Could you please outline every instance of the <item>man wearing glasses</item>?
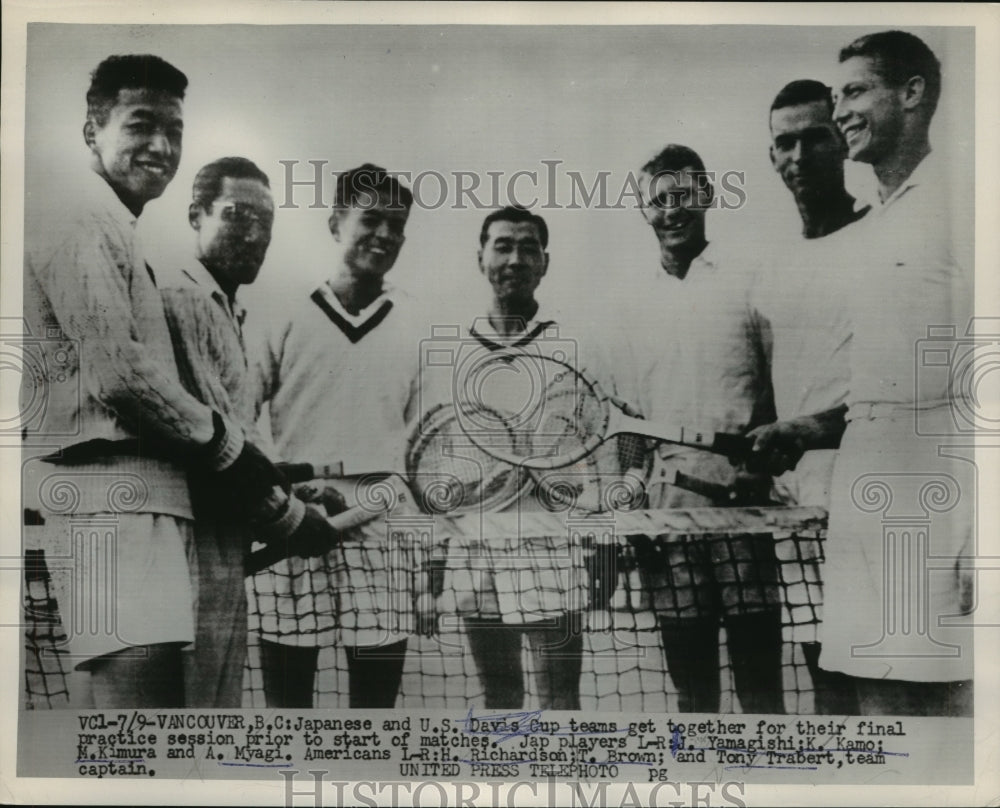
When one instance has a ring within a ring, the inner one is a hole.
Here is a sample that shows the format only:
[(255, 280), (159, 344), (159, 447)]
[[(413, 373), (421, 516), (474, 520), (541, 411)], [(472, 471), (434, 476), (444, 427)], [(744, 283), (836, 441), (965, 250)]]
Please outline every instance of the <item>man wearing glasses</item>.
[[(195, 257), (163, 291), (162, 296), (181, 381), (194, 396), (237, 423), (257, 442), (255, 399), (248, 377), (242, 327), (247, 313), (235, 298), (240, 286), (255, 282), (270, 244), (274, 212), (268, 177), (249, 159), (226, 156), (201, 168), (195, 178), (188, 219), (195, 235)], [(248, 627), (243, 563), (249, 535), (270, 541), (292, 537), (291, 548), (306, 555), (309, 541), (318, 549), (332, 547), (337, 537), (320, 510), (276, 489), (262, 506), (248, 508), (253, 526), (221, 512), (202, 475), (192, 471), (190, 489), (195, 518), (196, 572), (200, 588), (194, 652), (185, 655), (186, 704), (190, 707), (241, 707), (242, 679)]]

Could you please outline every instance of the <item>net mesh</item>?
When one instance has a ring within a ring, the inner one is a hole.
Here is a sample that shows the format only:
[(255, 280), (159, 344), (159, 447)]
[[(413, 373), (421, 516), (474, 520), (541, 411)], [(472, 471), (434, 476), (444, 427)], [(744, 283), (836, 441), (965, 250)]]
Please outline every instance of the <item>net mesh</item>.
[(51, 578), (46, 565), (43, 552), (39, 550), (26, 550), (25, 555), (24, 608), (25, 628), (25, 654), (24, 673), (25, 677), (24, 708), (29, 709), (69, 706), (69, 692), (67, 675), (62, 656), (56, 651), (65, 645), (66, 636), (63, 630), (56, 601), (50, 589)]
[[(788, 712), (810, 714), (816, 707), (815, 665), (808, 664), (820, 618), (824, 515), (817, 509), (704, 509), (577, 515), (573, 512), (534, 514), (469, 514), (457, 517), (390, 514), (382, 528), (388, 538), (368, 563), (388, 568), (390, 586), (377, 588), (365, 577), (305, 576), (294, 585), (311, 591), (315, 613), (298, 613), (285, 640), (299, 642), (313, 634), (317, 620), (333, 617), (331, 629), (311, 644), (319, 651), (311, 700), (319, 708), (345, 708), (351, 701), (351, 646), (365, 627), (381, 667), (402, 667), (395, 706), (402, 708), (458, 708), (523, 697), (524, 709), (571, 705), (576, 687), (581, 710), (668, 712), (684, 709), (686, 671), (671, 670), (663, 647), (677, 629), (701, 631), (705, 658), (699, 665), (711, 664), (719, 686), (718, 710), (735, 713), (776, 687), (778, 703)], [(25, 593), (25, 707), (39, 709), (68, 706), (70, 697), (57, 604), (48, 596), (45, 562), (37, 553), (29, 559)], [(245, 672), (244, 707), (266, 707), (259, 641), (264, 620), (273, 610), (256, 577), (248, 579), (250, 647)], [(780, 625), (770, 644), (758, 634), (748, 657), (746, 641), (726, 634), (768, 614)], [(429, 636), (411, 634), (433, 604), (436, 631)], [(348, 601), (332, 597), (331, 582), (350, 589)], [(396, 615), (390, 632), (384, 622), (387, 611)], [(405, 656), (394, 642), (407, 640)], [(365, 626), (362, 615), (376, 616)]]

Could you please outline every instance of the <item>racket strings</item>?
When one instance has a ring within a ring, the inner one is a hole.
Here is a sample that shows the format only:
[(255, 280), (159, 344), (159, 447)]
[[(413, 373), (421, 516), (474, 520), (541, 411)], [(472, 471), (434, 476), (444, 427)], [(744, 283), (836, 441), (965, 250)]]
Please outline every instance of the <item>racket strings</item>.
[[(449, 403), (432, 410), (423, 420), (407, 452), (407, 474), (421, 509), (427, 513), (448, 513), (479, 509), (494, 509), (502, 507), (517, 497), (529, 480), (519, 469), (484, 452), (469, 440), (458, 423), (458, 414)], [(492, 443), (504, 442), (512, 452), (516, 438), (504, 425), (503, 418), (484, 410), (479, 413), (481, 418), (489, 418), (494, 427), (488, 435)]]
[(539, 497), (547, 509), (558, 512), (575, 511), (595, 513), (629, 510), (640, 506), (644, 499), (646, 482), (648, 478), (648, 464), (643, 465), (644, 457), (629, 465), (623, 465), (617, 438), (599, 446), (591, 453), (571, 465), (544, 471), (530, 471), (538, 484)]
[[(596, 384), (565, 363), (539, 354), (509, 352), (490, 356), (477, 365), (475, 379), (494, 379), (492, 385), (478, 381), (463, 386), (464, 393), (475, 392), (461, 402), (462, 424), (468, 431), (469, 438), (489, 454), (512, 463), (531, 464), (535, 461), (543, 461), (551, 468), (572, 465), (594, 450), (606, 436), (610, 420), (608, 405)], [(495, 440), (490, 429), (500, 433), (506, 431), (514, 436), (514, 445)], [(485, 413), (500, 415), (502, 423), (495, 423)]]

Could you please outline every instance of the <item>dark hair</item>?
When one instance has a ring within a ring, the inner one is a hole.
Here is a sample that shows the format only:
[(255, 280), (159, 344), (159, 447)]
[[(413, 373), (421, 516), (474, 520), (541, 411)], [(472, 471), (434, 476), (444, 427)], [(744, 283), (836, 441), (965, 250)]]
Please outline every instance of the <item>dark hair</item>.
[(410, 189), (401, 183), (398, 178), (388, 173), (386, 169), (370, 163), (366, 163), (360, 166), (343, 172), (338, 175), (335, 187), (334, 208), (342, 210), (352, 206), (370, 208), (375, 205), (378, 193), (387, 196), (390, 201), (390, 206), (394, 207), (401, 203), (408, 211), (413, 203), (413, 195)]
[(540, 215), (535, 214), (523, 207), (514, 205), (505, 207), (490, 213), (483, 222), (480, 234), (480, 243), (481, 247), (485, 245), (489, 237), (488, 231), (493, 222), (502, 221), (517, 223), (530, 223), (536, 226), (543, 251), (547, 247), (549, 234), (546, 223)]
[(654, 176), (669, 172), (679, 172), (686, 168), (692, 168), (699, 172), (705, 172), (705, 166), (699, 155), (689, 147), (677, 144), (669, 144), (643, 166), (641, 172)]
[(202, 167), (195, 176), (192, 192), (192, 201), (207, 212), (221, 191), (224, 178), (258, 180), (269, 188), (269, 178), (254, 162), (242, 157), (223, 157)]
[(839, 61), (844, 62), (853, 57), (859, 56), (871, 59), (875, 71), (890, 85), (898, 87), (904, 84), (914, 76), (921, 76), (925, 82), (928, 110), (931, 115), (935, 111), (941, 91), (941, 66), (935, 55), (921, 39), (907, 32), (891, 30), (862, 36), (843, 48), (839, 54)]
[(772, 103), (769, 113), (779, 109), (790, 107), (817, 101), (823, 101), (832, 115), (834, 106), (831, 89), (820, 81), (809, 79), (800, 79), (787, 83), (779, 92)]
[(101, 62), (91, 75), (91, 83), (86, 96), (88, 117), (101, 127), (106, 123), (111, 108), (116, 102), (121, 89), (147, 89), (167, 92), (179, 99), (183, 99), (188, 83), (187, 77), (179, 70), (158, 56), (146, 54), (142, 55), (119, 55), (111, 56)]

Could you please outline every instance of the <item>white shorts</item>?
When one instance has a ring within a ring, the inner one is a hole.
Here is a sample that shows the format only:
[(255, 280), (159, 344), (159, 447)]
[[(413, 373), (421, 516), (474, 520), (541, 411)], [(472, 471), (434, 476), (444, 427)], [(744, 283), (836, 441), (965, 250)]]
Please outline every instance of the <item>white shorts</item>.
[(502, 544), (491, 544), (465, 537), (450, 542), (442, 595), (438, 599), (438, 610), (443, 613), (457, 613), (469, 616), (493, 618), (500, 617), (505, 622), (516, 624), (537, 622), (587, 608), (588, 579), (580, 546), (571, 546), (565, 536), (526, 539), (511, 537)]
[[(821, 667), (865, 678), (917, 681), (958, 681), (973, 678), (972, 615), (962, 613), (964, 597), (956, 560), (962, 555), (974, 555), (973, 535), (975, 496), (974, 468), (967, 461), (939, 455), (939, 446), (949, 444), (949, 439), (916, 435), (912, 413), (898, 417), (851, 421), (846, 429), (835, 469), (826, 554), (824, 623), (820, 627)], [(948, 408), (940, 408), (940, 418), (949, 417)]]
[(45, 525), (24, 527), (25, 549), (43, 549), (67, 642), (66, 649), (73, 667), (86, 667), (92, 659), (130, 647), (164, 643), (193, 643), (196, 608), (193, 581), (197, 573), (197, 560), (194, 554), (193, 524), (188, 520), (166, 515), (109, 513), (66, 515), (45, 514)]

